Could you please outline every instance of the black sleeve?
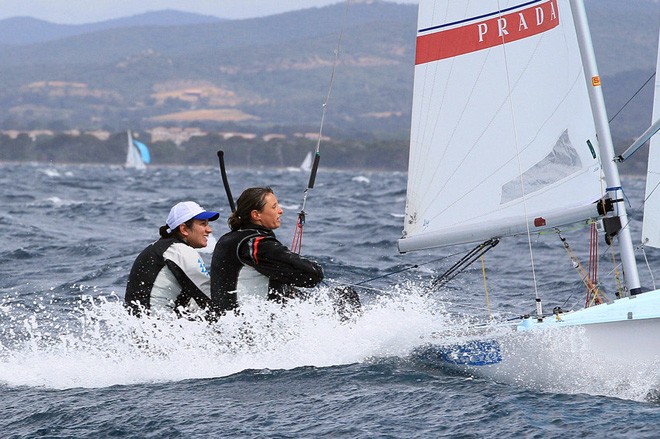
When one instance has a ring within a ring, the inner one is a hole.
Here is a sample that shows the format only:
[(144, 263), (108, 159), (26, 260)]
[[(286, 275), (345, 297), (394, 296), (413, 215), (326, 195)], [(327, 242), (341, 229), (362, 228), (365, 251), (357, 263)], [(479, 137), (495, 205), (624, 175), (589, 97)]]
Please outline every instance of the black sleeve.
[(257, 236), (244, 243), (239, 250), (240, 258), (244, 263), (253, 267), (259, 272), (274, 281), (299, 287), (313, 287), (319, 284), (323, 279), (323, 271), (321, 266), (317, 263), (292, 252), (276, 239), (271, 237)]
[(182, 287), (182, 291), (177, 298), (175, 302), (175, 307), (182, 306), (187, 306), (190, 300), (191, 299), (195, 299), (196, 303), (202, 308), (209, 308), (211, 304), (210, 298), (200, 290), (197, 286), (185, 273), (177, 264), (170, 260), (165, 260), (166, 264), (177, 280)]

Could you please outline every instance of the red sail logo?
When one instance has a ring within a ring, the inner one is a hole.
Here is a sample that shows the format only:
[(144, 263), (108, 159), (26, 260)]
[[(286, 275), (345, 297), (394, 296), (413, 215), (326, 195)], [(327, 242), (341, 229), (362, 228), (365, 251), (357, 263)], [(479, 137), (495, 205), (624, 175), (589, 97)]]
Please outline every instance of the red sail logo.
[(452, 27), (451, 25), (437, 27), (437, 31), (423, 35), (417, 37), (416, 56), (415, 64), (421, 64), (453, 57), (493, 47), (522, 39), (545, 32), (559, 25), (559, 17), (557, 5), (557, 0), (550, 0), (545, 2), (512, 12), (504, 14), (498, 13), (490, 14), (493, 18), (483, 19), (483, 16), (470, 20), (464, 20)]

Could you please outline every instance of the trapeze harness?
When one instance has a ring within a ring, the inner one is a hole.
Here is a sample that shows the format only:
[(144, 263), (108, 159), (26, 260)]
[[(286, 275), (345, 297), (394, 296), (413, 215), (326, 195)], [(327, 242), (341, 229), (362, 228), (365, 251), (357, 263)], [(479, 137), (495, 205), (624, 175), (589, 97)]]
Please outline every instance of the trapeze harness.
[(149, 309), (167, 309), (177, 311), (180, 306), (191, 310), (210, 307), (210, 277), (202, 259), (197, 251), (178, 238), (162, 238), (151, 244), (140, 253), (136, 259), (130, 272), (125, 295), (125, 304), (134, 314), (139, 315), (142, 308)]
[(211, 294), (214, 310), (220, 312), (236, 309), (245, 295), (257, 296), (269, 300), (281, 300), (296, 296), (298, 292), (292, 287), (314, 287), (323, 280), (323, 271), (320, 265), (292, 252), (277, 239), (273, 231), (259, 226), (229, 232), (220, 238), (214, 249), (211, 268)]

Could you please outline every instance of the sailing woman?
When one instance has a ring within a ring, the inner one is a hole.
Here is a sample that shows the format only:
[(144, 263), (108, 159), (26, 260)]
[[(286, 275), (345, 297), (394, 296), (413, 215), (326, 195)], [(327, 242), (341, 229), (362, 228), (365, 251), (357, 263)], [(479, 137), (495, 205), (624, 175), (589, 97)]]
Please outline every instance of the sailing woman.
[(218, 240), (213, 253), (211, 271), (211, 294), (214, 310), (220, 313), (238, 308), (243, 297), (250, 295), (261, 297), (265, 300), (273, 300), (282, 301), (288, 298), (301, 297), (303, 293), (294, 287), (314, 287), (323, 280), (323, 271), (320, 265), (291, 251), (276, 238), (274, 230), (280, 227), (280, 221), (283, 211), (270, 187), (253, 187), (245, 190), (237, 200), (236, 209), (227, 220), (231, 230)]
[(161, 238), (148, 246), (138, 255), (132, 267), (126, 287), (125, 302), (130, 311), (136, 315), (153, 310), (173, 310), (179, 314), (182, 310), (194, 311), (200, 308), (210, 308), (210, 277), (202, 259), (196, 249), (205, 247), (208, 242), (208, 236), (213, 232), (209, 222), (217, 220), (219, 213), (205, 210), (197, 202), (187, 201), (176, 204), (170, 211), (166, 223), (159, 231)]

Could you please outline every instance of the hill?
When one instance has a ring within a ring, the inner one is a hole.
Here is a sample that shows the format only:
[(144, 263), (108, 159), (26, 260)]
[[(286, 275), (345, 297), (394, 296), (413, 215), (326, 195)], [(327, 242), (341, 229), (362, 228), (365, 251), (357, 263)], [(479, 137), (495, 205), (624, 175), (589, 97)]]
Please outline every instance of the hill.
[[(277, 131), (291, 127), (301, 130), (318, 130), (323, 101), (327, 93), (336, 46), (346, 9), (344, 3), (246, 20), (223, 20), (171, 11), (74, 27), (25, 20), (19, 33), (16, 19), (0, 20), (0, 128), (24, 130), (42, 128), (57, 130), (102, 128), (116, 133), (127, 129), (146, 130), (158, 126), (198, 127), (208, 130), (244, 129)], [(351, 4), (347, 13), (338, 65), (323, 132), (333, 137), (371, 139), (407, 139), (409, 127), (417, 7), (375, 0)], [(621, 1), (616, 0), (586, 0), (609, 113), (614, 115), (655, 71), (660, 7), (656, 0)], [(647, 85), (612, 124), (614, 137), (620, 142), (642, 132), (649, 123), (653, 87)]]
[(110, 29), (118, 29), (131, 27), (195, 25), (205, 23), (222, 22), (220, 18), (197, 14), (171, 10), (163, 10), (95, 23), (76, 25), (57, 24), (29, 17), (16, 17), (0, 20), (0, 45), (24, 45), (47, 42), (78, 35), (83, 35)]

